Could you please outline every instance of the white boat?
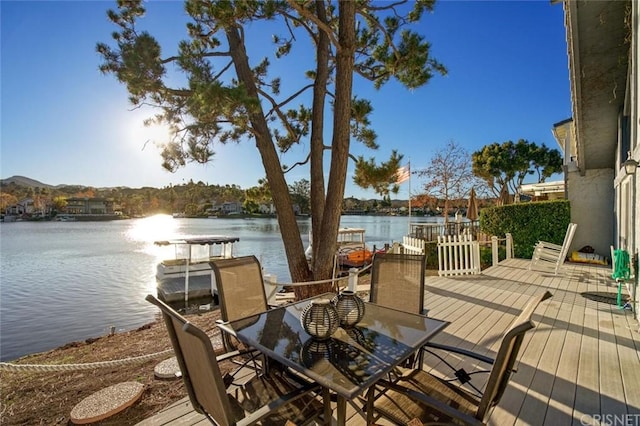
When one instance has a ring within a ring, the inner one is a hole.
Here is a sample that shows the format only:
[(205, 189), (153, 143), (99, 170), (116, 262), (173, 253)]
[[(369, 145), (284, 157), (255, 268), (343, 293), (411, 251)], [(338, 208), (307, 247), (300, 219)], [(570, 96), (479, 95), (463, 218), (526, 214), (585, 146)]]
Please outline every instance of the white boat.
[(77, 218), (74, 216), (66, 214), (57, 214), (54, 220), (64, 222), (77, 221)]
[(154, 244), (160, 246), (171, 246), (174, 250), (174, 257), (162, 260), (157, 266), (156, 276), (158, 296), (167, 303), (184, 300), (186, 305), (189, 298), (196, 298), (211, 297), (215, 300), (217, 293), (214, 275), (209, 263), (212, 259), (233, 257), (234, 244), (239, 241), (238, 237), (215, 235), (198, 235), (194, 236), (181, 236), (174, 239), (155, 241)]

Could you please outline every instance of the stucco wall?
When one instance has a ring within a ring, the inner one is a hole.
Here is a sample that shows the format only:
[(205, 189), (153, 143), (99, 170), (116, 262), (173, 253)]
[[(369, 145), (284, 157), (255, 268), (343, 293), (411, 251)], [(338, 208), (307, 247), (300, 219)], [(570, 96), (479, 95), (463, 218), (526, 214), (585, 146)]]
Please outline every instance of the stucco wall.
[(613, 209), (614, 201), (614, 191), (613, 187), (614, 171), (610, 169), (599, 169), (597, 170), (588, 170), (584, 177), (577, 171), (568, 173), (567, 180), (567, 190), (571, 208), (571, 221), (578, 224), (571, 247), (570, 252), (581, 248), (586, 245), (593, 247), (596, 253), (608, 257), (610, 256), (610, 247), (613, 243), (615, 222)]

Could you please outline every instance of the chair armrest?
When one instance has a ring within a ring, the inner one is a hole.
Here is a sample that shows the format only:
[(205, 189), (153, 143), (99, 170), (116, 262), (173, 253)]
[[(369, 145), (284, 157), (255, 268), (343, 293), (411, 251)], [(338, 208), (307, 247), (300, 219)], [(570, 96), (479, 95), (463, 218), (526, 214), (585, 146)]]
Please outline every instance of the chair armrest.
[(489, 357), (464, 349), (432, 342), (428, 342), (427, 344), (422, 347), (426, 350), (429, 349), (436, 349), (459, 354), (470, 357), (485, 363), (489, 364), (493, 364), (495, 360)]
[(560, 251), (561, 250), (563, 246), (561, 245), (559, 245), (548, 242), (543, 241), (539, 241), (536, 245), (536, 247), (552, 249)]
[(227, 360), (249, 352), (251, 351), (246, 351), (234, 350), (236, 351), (226, 352), (220, 355), (216, 356), (216, 361), (219, 362)]
[[(406, 396), (423, 404), (433, 408), (453, 419), (458, 419), (467, 425), (473, 425), (477, 426), (484, 425), (481, 421), (450, 406), (436, 399), (429, 396), (397, 384), (384, 380), (380, 380), (380, 385), (406, 395)], [(370, 395), (373, 397), (373, 391)]]
[(555, 251), (541, 250), (543, 251), (538, 251), (536, 254), (537, 258), (544, 260), (554, 261), (560, 258), (562, 253), (563, 252)]

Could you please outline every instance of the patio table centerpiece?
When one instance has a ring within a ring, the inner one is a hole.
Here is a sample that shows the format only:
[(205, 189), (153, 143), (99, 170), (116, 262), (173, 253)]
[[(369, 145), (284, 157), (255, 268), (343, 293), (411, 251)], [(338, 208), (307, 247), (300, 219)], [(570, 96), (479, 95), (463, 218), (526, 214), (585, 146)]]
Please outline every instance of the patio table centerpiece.
[(332, 299), (332, 303), (336, 308), (338, 314), (339, 322), (342, 327), (351, 327), (357, 324), (362, 318), (365, 312), (365, 305), (363, 300), (352, 290), (344, 290)]
[(317, 299), (310, 302), (303, 310), (300, 318), (301, 324), (306, 332), (314, 338), (320, 340), (328, 339), (337, 329), (339, 325), (339, 320), (338, 313), (334, 305), (332, 304), (330, 299)]

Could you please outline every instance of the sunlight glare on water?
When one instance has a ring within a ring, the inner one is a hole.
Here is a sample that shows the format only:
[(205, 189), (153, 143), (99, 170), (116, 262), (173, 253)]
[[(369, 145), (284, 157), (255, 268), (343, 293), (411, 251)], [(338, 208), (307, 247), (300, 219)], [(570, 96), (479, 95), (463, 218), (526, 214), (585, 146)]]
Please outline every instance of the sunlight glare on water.
[(127, 232), (127, 238), (134, 241), (147, 242), (153, 243), (154, 241), (171, 238), (176, 232), (178, 227), (178, 223), (171, 215), (163, 214), (157, 214), (132, 222), (132, 225)]

